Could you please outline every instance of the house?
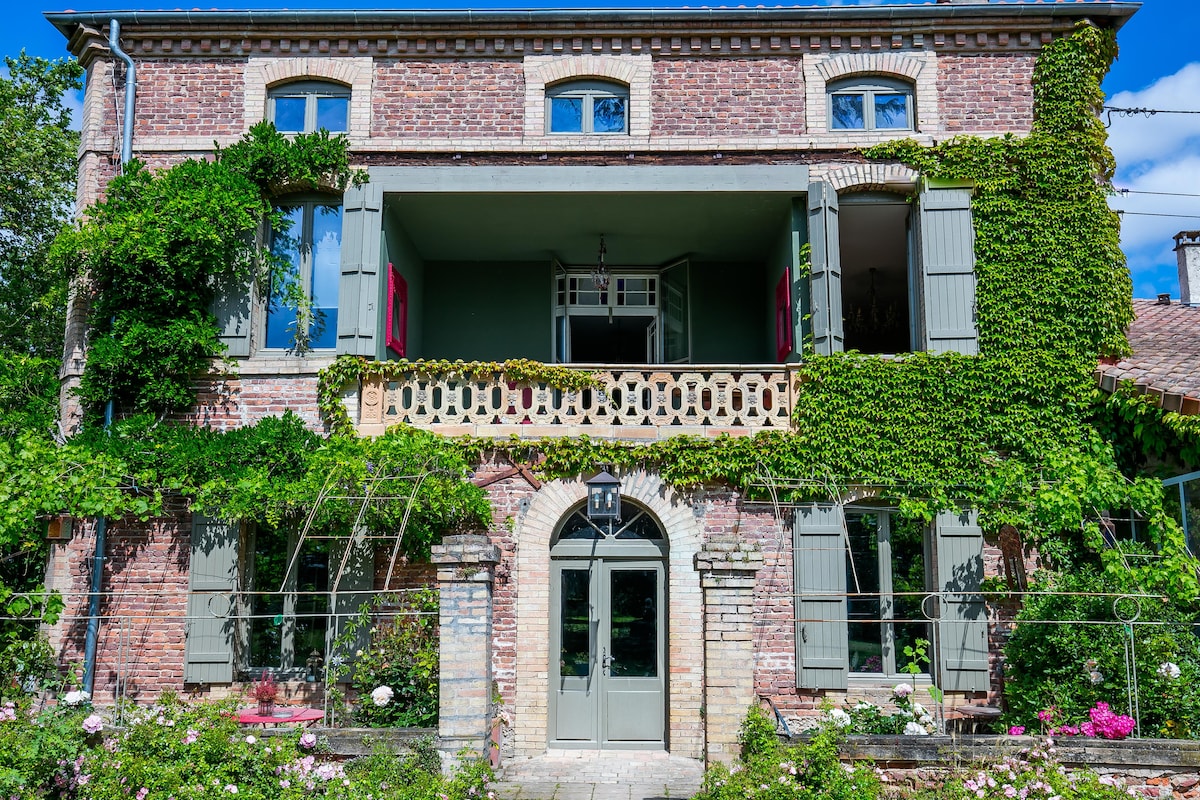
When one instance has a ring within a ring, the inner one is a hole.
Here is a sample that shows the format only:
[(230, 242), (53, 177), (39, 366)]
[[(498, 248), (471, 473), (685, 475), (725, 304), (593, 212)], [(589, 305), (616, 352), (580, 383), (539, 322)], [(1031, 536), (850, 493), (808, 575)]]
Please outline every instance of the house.
[[(794, 413), (804, 355), (862, 354), (960, 353), (964, 364), (981, 352), (972, 184), (863, 154), (863, 148), (905, 138), (930, 147), (958, 136), (1027, 136), (1035, 125), (1033, 73), (1040, 53), (1083, 27), (1115, 30), (1137, 9), (1134, 2), (939, 3), (907, 6), (504, 11), (179, 11), (47, 13), (87, 69), (78, 191), (80, 208), (95, 200), (118, 169), (118, 142), (150, 166), (165, 166), (233, 142), (263, 118), (284, 132), (343, 132), (370, 181), (343, 193), (278, 197), (294, 227), (277, 249), (323, 319), (303, 356), (290, 349), (296, 315), (250, 288), (223, 297), (215, 309), (235, 372), (208, 386), (190, 419), (223, 430), (293, 409), (318, 431), (317, 374), (338, 356), (485, 361), (519, 358), (594, 369), (598, 386), (580, 392), (495, 378), (365, 374), (344, 389), (352, 424), (365, 436), (402, 422), (454, 436), (580, 437), (641, 443), (805, 430)], [(995, 701), (998, 682), (978, 585), (998, 562), (972, 509), (943, 508), (929, 525), (904, 520), (865, 487), (802, 504), (757, 502), (730, 482), (680, 489), (654, 469), (615, 469), (622, 515), (615, 528), (588, 519), (589, 476), (548, 479), (499, 455), (477, 465), (497, 518), (491, 530), (446, 539), (425, 575), (441, 588), (443, 743), (478, 746), (491, 727), (493, 690), (505, 708), (504, 752), (525, 757), (555, 747), (667, 749), (684, 757), (730, 758), (744, 709), (761, 695), (790, 716), (816, 715), (825, 699), (886, 696), (910, 664), (947, 692), (947, 708)], [(219, 694), (259, 670), (236, 609), (254, 593), (255, 553), (295, 554), (296, 537), (181, 512), (173, 518), (112, 525), (95, 667), (97, 696), (151, 696), (162, 688)], [(68, 618), (83, 621), (94, 535), (86, 528), (53, 549), (48, 581), (69, 596)], [(283, 648), (274, 665), (295, 678), (308, 648), (322, 643), (293, 624), (297, 592), (329, 590), (328, 554), (307, 586), (285, 585)], [(370, 592), (387, 560), (359, 552), (340, 577), (343, 591)], [(69, 389), (86, 360), (81, 314), (73, 314), (63, 381)], [(83, 623), (54, 630), (63, 658), (79, 658)], [(903, 653), (921, 639), (936, 643), (925, 662)]]

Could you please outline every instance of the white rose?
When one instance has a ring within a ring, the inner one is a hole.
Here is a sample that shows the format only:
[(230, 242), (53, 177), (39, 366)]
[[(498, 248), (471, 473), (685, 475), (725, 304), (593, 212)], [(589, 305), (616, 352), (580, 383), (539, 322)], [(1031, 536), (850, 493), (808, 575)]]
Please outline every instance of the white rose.
[(77, 706), (90, 700), (90, 695), (87, 691), (75, 690), (69, 692), (64, 696), (62, 701), (65, 705), (72, 706)]
[(385, 685), (378, 687), (372, 691), (371, 696), (372, 701), (376, 706), (381, 707), (388, 705), (394, 696), (393, 690), (389, 687)]
[(913, 686), (907, 683), (902, 683), (895, 686), (893, 690), (893, 695), (898, 698), (903, 698), (911, 695), (914, 691)]
[(829, 718), (832, 722), (840, 727), (848, 727), (852, 722), (851, 718), (844, 710), (839, 708), (840, 709), (832, 709), (829, 713)]
[(903, 731), (904, 735), (928, 735), (928, 731), (921, 725), (916, 722), (910, 721), (906, 725)]

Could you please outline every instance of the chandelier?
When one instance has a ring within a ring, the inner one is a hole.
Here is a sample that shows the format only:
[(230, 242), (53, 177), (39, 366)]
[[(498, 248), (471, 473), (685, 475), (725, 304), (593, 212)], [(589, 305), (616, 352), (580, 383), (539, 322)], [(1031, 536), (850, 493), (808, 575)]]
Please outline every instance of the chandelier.
[(610, 274), (605, 263), (606, 247), (603, 233), (601, 233), (597, 262), (591, 273), (592, 280), (597, 291), (604, 291), (608, 288), (610, 280)]

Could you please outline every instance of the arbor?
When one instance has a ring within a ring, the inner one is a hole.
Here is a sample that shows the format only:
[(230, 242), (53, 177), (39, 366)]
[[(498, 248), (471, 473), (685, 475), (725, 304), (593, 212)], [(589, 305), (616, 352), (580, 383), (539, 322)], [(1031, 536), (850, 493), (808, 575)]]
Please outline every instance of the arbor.
[(0, 354), (32, 355), (58, 360), (62, 352), (68, 276), (50, 263), (46, 256), (50, 244), (69, 217), (74, 196), (76, 157), (80, 134), (71, 128), (70, 112), (64, 103), (65, 94), (81, 87), (83, 70), (74, 60), (50, 60), (22, 54), (5, 58), (9, 77), (0, 79), (0, 174)]

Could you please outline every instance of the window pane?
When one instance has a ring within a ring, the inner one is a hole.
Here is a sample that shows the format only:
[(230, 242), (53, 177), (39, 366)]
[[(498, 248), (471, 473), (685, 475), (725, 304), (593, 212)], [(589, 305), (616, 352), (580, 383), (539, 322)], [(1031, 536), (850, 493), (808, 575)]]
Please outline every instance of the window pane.
[(591, 655), (590, 632), (590, 576), (587, 569), (564, 569), (561, 574), (560, 676), (589, 676)]
[(342, 218), (342, 209), (340, 205), (319, 205), (314, 208), (313, 223), (313, 264), (311, 284), (314, 317), (310, 331), (310, 347), (315, 348), (331, 348), (336, 347), (338, 302), (338, 289), (340, 278), (340, 257)]
[(610, 588), (611, 616), (610, 621), (610, 654), (612, 658), (610, 671), (613, 676), (636, 677), (653, 677), (657, 675), (657, 572), (653, 570), (615, 570), (611, 573)]
[(288, 557), (288, 538), (286, 532), (270, 529), (258, 529), (254, 538), (253, 583), (249, 588), (252, 593), (248, 664), (251, 670), (280, 667), (284, 630), (284, 599), (280, 593), (287, 569)]
[(848, 626), (849, 666), (852, 673), (884, 673), (881, 614), (879, 563), (879, 541), (880, 515), (876, 513), (847, 512), (846, 517), (850, 549), (847, 558), (846, 573)]
[(304, 131), (305, 117), (305, 111), (307, 99), (303, 96), (297, 97), (275, 97), (274, 102), (274, 124), (278, 131), (291, 133)]
[(307, 540), (296, 561), (296, 609), (295, 640), (292, 644), (293, 667), (303, 667), (314, 650), (323, 657), (325, 652), (329, 607), (329, 541)]
[(625, 131), (626, 107), (626, 98), (608, 97), (596, 97), (593, 103), (593, 132), (600, 133), (620, 133)]
[(294, 345), (296, 318), (295, 309), (286, 306), (284, 300), (292, 292), (299, 291), (303, 213), (303, 206), (280, 208), (284, 218), (291, 224), (284, 230), (273, 231), (270, 252), (281, 261), (273, 275), (269, 302), (267, 306), (266, 337), (265, 346), (269, 348), (290, 348)]
[(317, 117), (316, 124), (317, 128), (323, 128), (333, 133), (341, 133), (348, 131), (348, 109), (349, 97), (316, 97), (316, 104)]
[(551, 111), (550, 118), (550, 132), (582, 132), (583, 110), (583, 98), (557, 97), (550, 100)]
[(846, 94), (844, 95), (835, 95), (831, 96), (832, 118), (832, 129), (863, 129), (865, 126), (863, 94)]
[[(924, 622), (925, 616), (922, 610), (922, 602), (926, 586), (925, 551), (924, 544), (925, 526), (918, 522), (893, 516), (890, 536), (893, 604), (893, 611), (895, 642), (895, 667), (901, 672), (915, 657), (905, 656), (904, 647), (914, 647), (917, 639), (930, 640), (928, 624)], [(930, 666), (926, 660), (914, 660), (920, 672), (930, 672)], [(927, 657), (931, 650), (926, 646)]]
[(906, 129), (910, 127), (908, 116), (908, 97), (904, 94), (876, 94), (874, 98), (875, 116), (875, 128), (880, 129)]

